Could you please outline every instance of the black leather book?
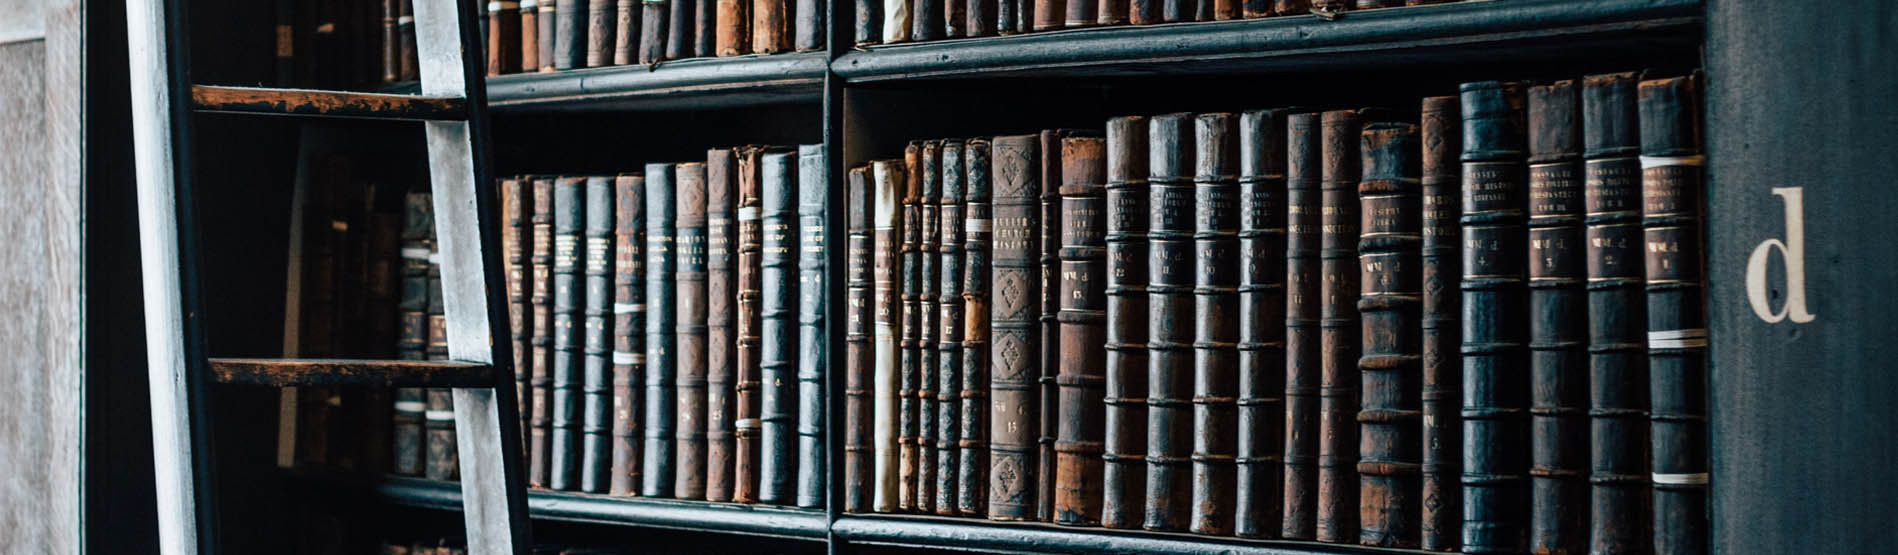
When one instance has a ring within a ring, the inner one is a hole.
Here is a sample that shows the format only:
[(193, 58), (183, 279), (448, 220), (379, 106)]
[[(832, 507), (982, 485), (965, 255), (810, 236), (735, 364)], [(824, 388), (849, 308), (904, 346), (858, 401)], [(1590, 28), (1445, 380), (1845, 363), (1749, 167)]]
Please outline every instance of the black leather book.
[[(430, 199), (426, 193), (409, 193), (405, 196), (404, 221), (401, 235), (401, 281), (398, 305), (398, 357), (407, 360), (424, 360), (426, 356), (428, 327), (428, 269), (432, 230)], [(393, 394), (392, 473), (404, 476), (420, 476), (424, 474), (426, 447), (424, 424), (427, 407), (425, 390), (417, 388), (399, 388)]]
[(824, 429), (825, 425), (825, 375), (829, 366), (825, 306), (829, 280), (825, 276), (827, 250), (825, 213), (830, 185), (826, 148), (821, 144), (798, 146), (796, 189), (797, 193), (798, 262), (797, 299), (797, 356), (796, 419), (797, 445), (795, 503), (798, 507), (817, 508), (824, 506), (826, 478)]
[(1039, 366), (1040, 400), (1040, 465), (1037, 520), (1048, 522), (1054, 521), (1054, 499), (1057, 479), (1055, 445), (1059, 417), (1057, 375), (1060, 364), (1058, 315), (1060, 300), (1058, 255), (1061, 235), (1060, 201), (1058, 192), (1061, 168), (1061, 139), (1072, 134), (1069, 129), (1042, 130), (1039, 136), (1041, 157), (1040, 161), (1041, 213), (1039, 243), (1041, 254), (1041, 275), (1039, 291), (1041, 300)]
[(1191, 314), (1192, 309), (1194, 203), (1190, 167), (1195, 152), (1192, 114), (1176, 113), (1153, 116), (1149, 122), (1149, 150), (1148, 297), (1147, 461), (1145, 530), (1185, 531), (1192, 513), (1189, 465), (1193, 440), (1191, 409), (1193, 365)]
[(967, 35), (966, 27), (968, 20), (968, 0), (945, 0), (944, 5), (944, 30), (943, 37), (948, 38), (961, 38)]
[(559, 70), (563, 70), (587, 67), (587, 28), (589, 0), (559, 0), (555, 15), (555, 22), (553, 50), (554, 56), (554, 67)]
[(707, 292), (708, 201), (706, 163), (686, 162), (673, 166), (676, 202), (675, 272), (671, 279), (675, 282), (675, 342), (676, 375), (673, 382), (675, 414), (672, 468), (673, 478), (672, 496), (682, 499), (705, 499), (708, 367), (707, 352), (708, 297)]
[(1585, 510), (1587, 447), (1586, 423), (1587, 385), (1587, 325), (1583, 215), (1582, 152), (1579, 91), (1574, 81), (1565, 80), (1528, 88), (1526, 102), (1528, 133), (1528, 239), (1529, 243), (1531, 427), (1532, 439), (1530, 549), (1540, 553), (1581, 553), (1586, 550), (1587, 514)]
[(989, 465), (989, 436), (988, 431), (990, 343), (990, 259), (993, 224), (990, 202), (991, 178), (991, 148), (989, 140), (977, 138), (967, 141), (964, 148), (965, 212), (963, 255), (965, 262), (963, 274), (963, 342), (961, 353), (963, 373), (961, 377), (959, 406), (960, 416), (957, 509), (962, 516), (986, 515)]
[(936, 461), (938, 338), (940, 317), (937, 290), (939, 269), (940, 219), (941, 140), (923, 141), (918, 161), (921, 171), (909, 173), (912, 180), (921, 186), (917, 202), (920, 242), (916, 260), (919, 264), (916, 273), (917, 306), (919, 310), (916, 349), (916, 460), (915, 509), (921, 513), (934, 513), (934, 508), (937, 470)]
[(1641, 553), (1651, 550), (1648, 396), (1647, 318), (1641, 212), (1640, 142), (1636, 95), (1637, 73), (1590, 75), (1583, 80), (1584, 189), (1589, 342), (1590, 424), (1590, 550), (1600, 553)]
[(639, 386), (645, 370), (644, 349), (645, 290), (644, 283), (644, 204), (645, 182), (642, 174), (624, 173), (617, 176), (614, 186), (615, 229), (613, 319), (612, 333), (613, 343), (611, 470), (608, 492), (615, 495), (631, 495), (637, 492), (639, 481)]
[(707, 331), (706, 354), (707, 370), (705, 499), (718, 502), (731, 501), (733, 492), (734, 452), (734, 392), (736, 336), (734, 326), (736, 298), (734, 232), (738, 163), (734, 148), (709, 149), (707, 156)]
[(1283, 395), (1284, 391), (1286, 171), (1286, 110), (1250, 110), (1241, 115), (1239, 126), (1239, 250), (1240, 270), (1238, 286), (1238, 427), (1235, 482), (1237, 494), (1234, 522), (1234, 535), (1250, 538), (1277, 538), (1282, 520), (1283, 487), (1281, 454), (1284, 429)]
[(674, 392), (672, 387), (677, 361), (675, 340), (677, 295), (675, 276), (678, 267), (675, 255), (677, 211), (674, 164), (650, 163), (645, 165), (646, 267), (646, 368), (643, 412), (645, 422), (640, 494), (647, 497), (672, 497), (673, 473)]
[(1148, 119), (1142, 115), (1110, 118), (1106, 131), (1106, 226), (1104, 239), (1106, 246), (1105, 288), (1106, 302), (1106, 376), (1104, 429), (1102, 526), (1133, 530), (1144, 523), (1146, 485), (1147, 293), (1148, 161)]
[(1234, 461), (1237, 442), (1238, 332), (1237, 319), (1239, 259), (1238, 118), (1232, 113), (1199, 114), (1195, 120), (1194, 229), (1194, 380), (1193, 506), (1198, 509), (1189, 529), (1197, 534), (1230, 535), (1233, 530), (1233, 512), (1236, 498)]
[(902, 326), (901, 286), (903, 229), (904, 220), (901, 200), (907, 186), (902, 160), (878, 160), (873, 163), (869, 197), (871, 201), (872, 265), (873, 356), (872, 365), (872, 446), (873, 450), (872, 507), (875, 512), (888, 513), (900, 510), (899, 500), (900, 464), (899, 390)]
[(734, 448), (733, 502), (757, 502), (759, 489), (760, 375), (762, 368), (761, 350), (762, 332), (761, 305), (762, 197), (761, 160), (763, 149), (754, 145), (739, 149), (737, 200), (737, 237), (735, 276), (737, 303), (735, 317), (736, 347), (734, 383)]
[(1106, 153), (1104, 137), (1072, 133), (1060, 139), (1061, 180), (1059, 185), (1061, 216), (1058, 322), (1062, 332), (1058, 358), (1058, 413), (1056, 443), (1054, 523), (1075, 526), (1099, 525), (1101, 512), (1104, 439), (1105, 350), (1106, 326), (1106, 278), (1105, 207)]
[(677, 60), (696, 56), (696, 47), (695, 36), (698, 30), (696, 23), (696, 8), (697, 0), (669, 0), (669, 13), (666, 18), (667, 26), (665, 45), (665, 59)]
[(611, 467), (610, 430), (612, 423), (612, 324), (615, 198), (613, 175), (587, 176), (582, 194), (584, 199), (583, 309), (581, 399), (580, 490), (591, 493), (607, 493)]
[(1455, 285), (1460, 281), (1461, 266), (1460, 187), (1460, 122), (1457, 96), (1433, 96), (1422, 100), (1420, 130), (1421, 142), (1422, 246), (1421, 351), (1423, 355), (1421, 392), (1422, 427), (1421, 548), (1434, 551), (1455, 551), (1461, 543), (1461, 441), (1460, 400), (1461, 390), (1460, 293)]
[(1287, 201), (1286, 348), (1284, 474), (1284, 497), (1281, 536), (1286, 539), (1309, 540), (1315, 537), (1317, 507), (1318, 399), (1320, 376), (1319, 310), (1320, 186), (1321, 174), (1320, 113), (1300, 113), (1287, 117)]
[(1518, 83), (1478, 82), (1460, 85), (1460, 110), (1463, 122), (1462, 189), (1464, 248), (1463, 296), (1464, 464), (1462, 479), (1465, 501), (1462, 546), (1466, 552), (1521, 552), (1527, 549), (1524, 521), (1529, 512), (1527, 450), (1520, 448), (1528, 442), (1527, 323), (1525, 208), (1527, 204), (1524, 161), (1525, 125), (1523, 87)]
[(552, 290), (553, 318), (552, 342), (554, 354), (551, 376), (550, 406), (552, 445), (548, 488), (560, 490), (577, 490), (580, 486), (579, 474), (582, 457), (580, 441), (581, 383), (585, 365), (583, 348), (585, 284), (584, 268), (585, 244), (581, 241), (585, 223), (585, 176), (561, 176), (556, 179), (553, 190), (554, 221)]
[(797, 307), (795, 206), (796, 152), (768, 147), (760, 156), (762, 245), (760, 260), (761, 294), (760, 435), (759, 502), (771, 504), (790, 504), (793, 500), (796, 449), (797, 327), (793, 314)]
[(1707, 553), (1708, 521), (1707, 340), (1702, 249), (1703, 155), (1700, 132), (1700, 81), (1697, 75), (1642, 80), (1638, 86), (1642, 179), (1642, 215), (1645, 250), (1650, 390), (1651, 468), (1653, 484), (1654, 551), (1658, 553)]
[(998, 34), (1005, 35), (1022, 33), (1026, 28), (1023, 19), (1023, 8), (1024, 0), (993, 0), (995, 4), (995, 28)]
[(1357, 308), (1361, 280), (1357, 257), (1359, 222), (1357, 188), (1361, 172), (1360, 139), (1363, 117), (1357, 110), (1332, 110), (1321, 115), (1320, 252), (1319, 270), (1320, 326), (1320, 372), (1317, 477), (1317, 509), (1315, 539), (1322, 542), (1349, 543), (1358, 538), (1359, 481), (1356, 470), (1359, 438), (1357, 420), (1360, 397), (1360, 320)]
[(869, 231), (871, 206), (868, 166), (851, 169), (847, 174), (844, 200), (846, 213), (846, 306), (844, 335), (846, 346), (844, 365), (845, 399), (843, 476), (843, 511), (853, 513), (870, 512), (872, 461), (870, 440), (872, 433), (871, 387), (873, 378), (874, 350), (870, 340), (873, 311), (871, 296), (871, 253), (874, 247)]
[(935, 480), (932, 507), (934, 513), (945, 516), (956, 516), (959, 472), (960, 392), (962, 381), (962, 349), (964, 324), (962, 291), (963, 277), (962, 239), (964, 227), (964, 142), (949, 138), (941, 144), (937, 247), (938, 256), (936, 288), (937, 314), (936, 348), (935, 447)]
[(1039, 137), (1035, 135), (996, 136), (992, 148), (992, 222), (991, 313), (990, 418), (989, 519), (1022, 521), (1035, 519), (1039, 463), (1038, 435), (1040, 399), (1038, 379), (1039, 285)]
[(716, 55), (717, 0), (694, 0), (692, 8), (692, 24), (693, 30), (691, 40), (693, 57), (711, 57)]
[(551, 482), (552, 422), (552, 366), (554, 358), (553, 327), (553, 232), (554, 212), (553, 193), (555, 178), (551, 176), (536, 176), (532, 183), (532, 211), (530, 220), (533, 236), (530, 256), (533, 266), (530, 283), (534, 335), (530, 339), (533, 363), (536, 371), (530, 378), (532, 414), (529, 435), (529, 484), (535, 487), (548, 487)]
[(922, 141), (913, 141), (905, 148), (902, 218), (901, 310), (901, 351), (898, 380), (899, 411), (897, 417), (900, 470), (899, 474), (898, 505), (903, 512), (916, 509), (921, 461), (918, 455), (919, 401), (918, 396), (921, 374), (921, 342), (923, 323), (921, 295), (922, 279), (922, 208), (921, 204)]
[(855, 0), (854, 5), (855, 23), (854, 28), (854, 43), (858, 46), (872, 45), (882, 43), (882, 0)]
[(1357, 306), (1362, 317), (1360, 360), (1362, 403), (1358, 416), (1361, 437), (1357, 469), (1360, 476), (1359, 544), (1374, 546), (1415, 548), (1420, 542), (1421, 380), (1421, 266), (1420, 137), (1416, 124), (1377, 122), (1365, 125), (1360, 138), (1362, 176), (1358, 189), (1362, 227), (1358, 242), (1362, 292)]
[(910, 39), (914, 41), (922, 41), (937, 40), (942, 38), (945, 30), (944, 19), (944, 0), (910, 0), (911, 10), (911, 28)]

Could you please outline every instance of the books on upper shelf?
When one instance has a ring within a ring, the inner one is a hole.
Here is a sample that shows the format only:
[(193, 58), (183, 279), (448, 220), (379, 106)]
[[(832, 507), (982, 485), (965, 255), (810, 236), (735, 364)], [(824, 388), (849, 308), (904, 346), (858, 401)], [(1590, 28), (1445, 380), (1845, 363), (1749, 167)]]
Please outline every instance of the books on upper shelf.
[(1297, 16), (1336, 18), (1341, 12), (1455, 2), (1460, 0), (853, 0), (856, 17), (852, 30), (855, 46), (866, 46), (1051, 31), (1089, 27), (1211, 21)]

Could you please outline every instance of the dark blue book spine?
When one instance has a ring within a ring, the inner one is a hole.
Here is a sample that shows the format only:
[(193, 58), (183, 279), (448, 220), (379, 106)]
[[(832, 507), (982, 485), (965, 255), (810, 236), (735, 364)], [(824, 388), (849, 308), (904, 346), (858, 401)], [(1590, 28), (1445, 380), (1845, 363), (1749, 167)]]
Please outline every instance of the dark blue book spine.
[(676, 364), (674, 337), (676, 321), (674, 279), (677, 266), (674, 255), (676, 210), (673, 164), (646, 164), (646, 195), (647, 253), (646, 276), (647, 296), (646, 345), (645, 446), (643, 450), (641, 495), (649, 497), (671, 497), (674, 482), (671, 464), (674, 408), (672, 383)]
[[(799, 273), (798, 287), (797, 422), (798, 444), (796, 506), (810, 508), (822, 507), (825, 499), (825, 394), (824, 377), (829, 367), (827, 355), (827, 327), (824, 318), (828, 287), (825, 271), (826, 251), (825, 218), (830, 180), (827, 163), (827, 152), (823, 144), (799, 146), (797, 190)], [(800, 44), (804, 44), (802, 29), (800, 25)]]
[(759, 503), (784, 504), (791, 502), (794, 476), (795, 406), (796, 325), (792, 319), (797, 289), (794, 249), (796, 244), (793, 193), (796, 175), (794, 153), (774, 149), (764, 152), (760, 158), (762, 186), (762, 249), (760, 258), (761, 290), (761, 359)]
[(554, 221), (553, 320), (552, 340), (553, 344), (551, 425), (552, 435), (551, 473), (548, 487), (557, 490), (571, 490), (579, 488), (578, 472), (581, 460), (578, 420), (580, 399), (578, 390), (584, 362), (580, 342), (584, 316), (581, 311), (584, 284), (581, 272), (584, 245), (580, 241), (584, 220), (584, 177), (561, 177), (556, 180), (553, 190)]
[(607, 492), (610, 464), (611, 388), (612, 366), (610, 355), (612, 345), (611, 310), (613, 281), (614, 211), (613, 176), (593, 176), (587, 178), (584, 187), (584, 261), (583, 356), (581, 437), (580, 490), (591, 493)]

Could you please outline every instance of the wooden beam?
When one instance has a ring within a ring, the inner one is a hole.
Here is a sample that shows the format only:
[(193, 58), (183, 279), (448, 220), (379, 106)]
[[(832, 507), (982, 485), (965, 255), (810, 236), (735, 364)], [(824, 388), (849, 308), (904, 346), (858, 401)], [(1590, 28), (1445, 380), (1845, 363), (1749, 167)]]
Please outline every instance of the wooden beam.
[(467, 112), (465, 99), (452, 97), (318, 90), (192, 85), (192, 109), (199, 111), (225, 112), (257, 114), (412, 120), (464, 120)]
[(396, 387), (490, 387), (493, 382), (493, 366), (481, 363), (409, 360), (282, 359), (254, 359), (214, 358), (208, 362), (215, 383), (280, 387), (318, 385), (378, 385)]

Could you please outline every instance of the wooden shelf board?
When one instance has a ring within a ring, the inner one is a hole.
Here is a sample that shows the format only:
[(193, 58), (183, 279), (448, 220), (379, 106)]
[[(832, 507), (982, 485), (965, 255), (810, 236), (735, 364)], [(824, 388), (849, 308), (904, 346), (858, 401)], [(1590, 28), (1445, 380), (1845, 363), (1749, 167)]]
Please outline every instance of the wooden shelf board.
[(534, 109), (639, 111), (726, 107), (805, 102), (815, 104), (820, 102), (826, 62), (825, 52), (802, 52), (785, 54), (689, 59), (664, 62), (655, 67), (633, 65), (539, 73), (510, 74), (488, 78), (489, 105), (498, 112)]
[(905, 515), (852, 515), (840, 517), (831, 528), (841, 541), (856, 544), (914, 548), (1020, 553), (1138, 553), (1190, 555), (1221, 554), (1284, 555), (1337, 554), (1388, 555), (1418, 555), (1432, 552), (1300, 541), (1255, 540), (1176, 533), (1108, 529), (1096, 527), (1072, 527), (1036, 522), (1002, 522), (979, 519)]
[[(635, 526), (699, 532), (736, 534), (822, 542), (827, 536), (827, 516), (820, 510), (758, 505), (616, 496), (536, 489), (529, 491), (528, 501), (530, 517), (539, 519)], [(462, 508), (460, 483), (410, 478), (390, 477), (374, 486), (375, 494), (385, 501), (406, 506), (455, 511)]]

